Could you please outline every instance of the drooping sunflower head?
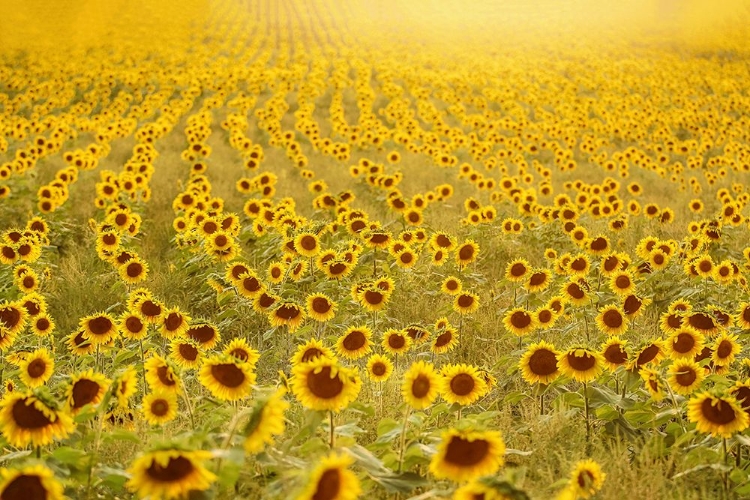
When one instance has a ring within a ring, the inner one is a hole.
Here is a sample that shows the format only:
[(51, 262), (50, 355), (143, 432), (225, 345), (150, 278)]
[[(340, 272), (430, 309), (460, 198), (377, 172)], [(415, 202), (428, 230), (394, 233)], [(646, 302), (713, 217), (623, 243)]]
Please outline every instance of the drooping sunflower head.
[(266, 444), (273, 444), (275, 435), (283, 435), (285, 427), (284, 414), (290, 405), (284, 398), (286, 391), (283, 387), (264, 398), (261, 398), (256, 405), (242, 433), (244, 437), (244, 448), (247, 453), (255, 454), (261, 452)]

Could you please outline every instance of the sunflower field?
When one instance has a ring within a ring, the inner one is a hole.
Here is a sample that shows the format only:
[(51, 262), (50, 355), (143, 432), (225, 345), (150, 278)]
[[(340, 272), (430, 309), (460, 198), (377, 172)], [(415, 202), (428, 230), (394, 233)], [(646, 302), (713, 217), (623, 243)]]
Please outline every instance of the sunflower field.
[(750, 499), (750, 1), (485, 0), (471, 3), (448, 0), (180, 0), (3, 0), (0, 26), (0, 500), (121, 499), (460, 499)]

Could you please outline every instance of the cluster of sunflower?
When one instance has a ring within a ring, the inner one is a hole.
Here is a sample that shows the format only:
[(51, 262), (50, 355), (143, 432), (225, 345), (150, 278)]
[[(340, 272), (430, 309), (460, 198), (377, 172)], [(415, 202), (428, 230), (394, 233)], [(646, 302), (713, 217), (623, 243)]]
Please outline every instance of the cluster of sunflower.
[[(589, 430), (589, 388), (616, 389), (658, 411), (673, 405), (675, 422), (695, 423), (695, 431), (726, 439), (749, 427), (750, 389), (742, 334), (750, 328), (746, 273), (750, 267), (750, 246), (740, 251), (748, 222), (750, 155), (744, 69), (729, 56), (747, 49), (745, 40), (723, 39), (721, 57), (704, 61), (699, 72), (649, 43), (635, 52), (625, 43), (613, 41), (608, 53), (586, 39), (565, 52), (508, 35), (506, 55), (465, 60), (465, 54), (494, 51), (496, 36), (482, 28), (454, 39), (439, 23), (403, 36), (402, 15), (374, 29), (331, 1), (239, 4), (215, 0), (209, 16), (194, 1), (175, 14), (166, 2), (152, 2), (153, 25), (132, 5), (105, 40), (63, 51), (40, 36), (7, 39), (25, 52), (0, 54), (0, 195), (3, 204), (0, 260), (6, 283), (0, 285), (0, 377), (6, 395), (0, 404), (0, 432), (10, 446), (48, 451), (77, 441), (90, 409), (96, 424), (131, 430), (143, 438), (147, 425), (169, 433), (192, 426), (194, 436), (210, 412), (197, 401), (237, 411), (223, 447), (240, 446), (258, 468), (269, 462), (261, 457), (302, 413), (329, 412), (330, 452), (311, 466), (296, 494), (299, 498), (348, 499), (375, 488), (352, 469), (364, 465), (336, 443), (334, 419), (352, 418), (347, 409), (379, 393), (381, 419), (397, 408), (382, 409), (383, 394), (405, 407), (397, 473), (429, 472), (431, 481), (449, 480), (455, 498), (505, 498), (494, 479), (505, 462), (505, 439), (481, 414), (502, 401), (501, 391), (528, 383), (549, 399), (581, 386)], [(56, 283), (49, 269), (66, 259), (55, 251), (80, 193), (98, 210), (88, 224), (94, 251), (128, 293), (104, 312), (73, 311), (78, 324), (52, 320), (66, 299), (48, 303)], [(140, 497), (179, 498), (216, 487), (227, 452), (190, 439), (149, 445), (149, 451), (120, 461), (129, 464), (126, 487)], [(171, 266), (189, 268), (201, 289), (187, 291), (187, 307), (169, 306), (152, 291), (162, 276), (147, 264), (149, 232), (141, 231), (156, 198), (171, 197)], [(63, 486), (48, 465), (33, 461), (1, 470), (0, 498), (31, 490), (48, 499), (63, 498)], [(415, 439), (434, 446), (422, 469), (402, 470), (409, 415), (437, 413), (443, 404), (457, 415)], [(559, 498), (588, 498), (601, 490), (605, 475), (596, 461), (576, 463)], [(151, 189), (158, 168), (171, 174), (169, 143), (176, 135), (183, 172), (176, 193)], [(209, 310), (197, 299), (215, 291), (220, 311)], [(705, 59), (702, 52), (685, 49), (692, 59)]]

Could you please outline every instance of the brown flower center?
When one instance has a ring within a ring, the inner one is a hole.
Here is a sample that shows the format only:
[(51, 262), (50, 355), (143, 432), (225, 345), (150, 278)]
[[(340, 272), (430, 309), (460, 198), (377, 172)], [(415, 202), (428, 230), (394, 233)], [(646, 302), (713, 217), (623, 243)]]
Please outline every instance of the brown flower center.
[(161, 466), (155, 459), (146, 471), (150, 478), (159, 482), (166, 483), (176, 483), (185, 478), (193, 472), (195, 468), (192, 462), (188, 459), (181, 456), (170, 458), (166, 466)]
[(488, 441), (480, 439), (472, 441), (466, 440), (458, 436), (453, 436), (448, 444), (445, 456), (445, 461), (449, 463), (464, 467), (470, 467), (481, 463), (487, 456), (490, 449), (490, 445)]
[(203, 325), (199, 325), (189, 328), (186, 333), (188, 337), (201, 343), (207, 343), (214, 339), (217, 333), (213, 326), (205, 324)]
[(324, 399), (331, 399), (337, 397), (344, 390), (344, 385), (338, 374), (332, 378), (331, 375), (331, 367), (325, 366), (316, 374), (312, 369), (307, 375), (307, 384), (308, 388), (316, 397)]
[(87, 379), (79, 379), (73, 386), (72, 390), (73, 408), (81, 408), (87, 404), (91, 403), (97, 396), (100, 390), (100, 386), (97, 382)]
[(275, 312), (275, 314), (277, 317), (287, 321), (293, 320), (295, 318), (300, 315), (301, 311), (296, 305), (292, 304), (281, 304)]
[(607, 347), (603, 354), (603, 355), (608, 362), (615, 365), (621, 365), (627, 361), (627, 354), (622, 348), (621, 344), (614, 344)]
[(524, 311), (515, 311), (511, 316), (510, 321), (512, 325), (516, 328), (520, 329), (524, 329), (530, 325), (532, 320), (530, 315)]
[(355, 351), (365, 346), (366, 342), (366, 337), (363, 332), (358, 330), (354, 330), (345, 337), (343, 341), (343, 347), (348, 351)]
[(97, 335), (102, 335), (110, 332), (113, 326), (111, 321), (108, 317), (100, 316), (89, 321), (88, 325), (90, 330), (92, 334)]
[(324, 314), (328, 313), (331, 309), (332, 305), (326, 298), (322, 297), (315, 297), (312, 302), (312, 310), (319, 314)]
[(48, 492), (38, 475), (29, 475), (23, 474), (12, 480), (4, 489), (2, 493), (2, 500), (45, 500), (49, 497)]
[(530, 357), (528, 361), (528, 367), (535, 375), (542, 376), (547, 376), (556, 373), (558, 369), (556, 356), (552, 351), (543, 348), (535, 351)]
[(311, 500), (334, 500), (338, 495), (341, 485), (341, 479), (338, 469), (327, 469), (321, 476), (318, 482), (316, 490)]
[(30, 362), (27, 368), (27, 372), (29, 376), (33, 379), (38, 378), (45, 374), (47, 366), (44, 360), (37, 358)]
[(232, 363), (224, 363), (211, 366), (211, 373), (214, 379), (220, 384), (226, 387), (232, 388), (236, 388), (242, 385), (246, 378), (245, 374), (239, 367)]
[(455, 394), (459, 396), (465, 396), (471, 393), (476, 385), (474, 379), (471, 375), (464, 373), (460, 373), (451, 379), (450, 385), (451, 391)]
[(603, 315), (602, 319), (605, 325), (610, 328), (618, 328), (622, 326), (623, 322), (623, 318), (621, 314), (615, 310), (607, 310)]
[(423, 374), (419, 374), (412, 383), (411, 391), (413, 396), (418, 399), (423, 398), (427, 396), (429, 392), (431, 387), (430, 378)]
[(583, 372), (588, 370), (594, 367), (596, 363), (596, 358), (592, 355), (586, 352), (579, 356), (575, 352), (571, 352), (566, 355), (568, 363), (574, 370)]
[(715, 405), (714, 404), (711, 398), (707, 398), (701, 405), (701, 412), (704, 418), (713, 424), (724, 425), (731, 423), (736, 419), (735, 410), (726, 402), (719, 398)]
[(169, 408), (169, 403), (164, 399), (155, 399), (151, 404), (150, 410), (152, 414), (158, 417), (162, 417), (168, 414)]
[(384, 375), (387, 371), (387, 368), (385, 364), (381, 362), (375, 362), (372, 366), (371, 370), (373, 374), (374, 375), (379, 377)]
[(25, 398), (17, 401), (13, 404), (12, 411), (13, 420), (16, 425), (23, 429), (40, 429), (50, 425), (53, 421), (49, 419), (46, 415), (32, 404), (27, 404)]
[(391, 334), (388, 338), (388, 345), (393, 349), (400, 349), (404, 347), (406, 343), (405, 337), (400, 334)]
[(688, 367), (682, 367), (680, 372), (675, 375), (675, 379), (679, 385), (684, 387), (688, 387), (695, 382), (697, 378), (697, 374), (692, 368)]

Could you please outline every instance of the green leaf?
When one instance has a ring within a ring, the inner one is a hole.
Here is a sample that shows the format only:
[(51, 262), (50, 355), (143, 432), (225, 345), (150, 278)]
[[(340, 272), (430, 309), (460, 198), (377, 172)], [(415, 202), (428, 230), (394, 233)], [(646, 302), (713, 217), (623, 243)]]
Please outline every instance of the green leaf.
[(408, 493), (417, 488), (428, 484), (428, 481), (424, 478), (414, 473), (406, 472), (408, 473), (379, 475), (370, 474), (369, 477), (374, 481), (386, 489), (389, 493)]
[(114, 429), (104, 434), (102, 438), (105, 442), (120, 441), (124, 441), (134, 443), (142, 443), (141, 439), (138, 435), (133, 432), (122, 429)]
[(99, 466), (97, 469), (97, 474), (102, 479), (102, 483), (116, 490), (123, 490), (125, 483), (131, 476), (124, 470), (107, 466)]
[(86, 451), (66, 446), (62, 446), (55, 449), (51, 454), (53, 458), (62, 463), (71, 467), (80, 469), (86, 467), (88, 463), (89, 456)]
[(0, 463), (8, 461), (9, 462), (21, 458), (28, 456), (32, 454), (32, 450), (24, 450), (8, 453), (0, 457)]

